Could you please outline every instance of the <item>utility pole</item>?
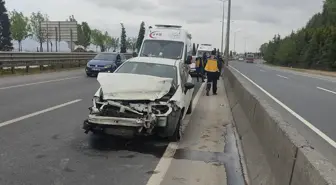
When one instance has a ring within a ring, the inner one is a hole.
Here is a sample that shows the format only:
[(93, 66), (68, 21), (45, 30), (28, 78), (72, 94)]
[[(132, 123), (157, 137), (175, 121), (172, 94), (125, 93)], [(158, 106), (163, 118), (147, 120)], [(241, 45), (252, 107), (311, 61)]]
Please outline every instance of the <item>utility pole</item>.
[(228, 0), (228, 9), (227, 24), (226, 42), (225, 53), (225, 58), (226, 62), (225, 63), (227, 67), (228, 65), (229, 55), (229, 51), (230, 35), (230, 31), (231, 15), (231, 0)]

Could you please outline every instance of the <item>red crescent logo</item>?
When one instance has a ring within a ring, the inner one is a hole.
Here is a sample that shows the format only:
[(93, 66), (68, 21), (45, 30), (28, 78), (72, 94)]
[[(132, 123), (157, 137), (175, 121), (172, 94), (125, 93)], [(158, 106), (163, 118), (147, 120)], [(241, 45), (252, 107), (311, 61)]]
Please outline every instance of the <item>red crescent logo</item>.
[(162, 34), (161, 33), (157, 31), (154, 31), (150, 33), (149, 36), (151, 38), (156, 38), (156, 36), (162, 36)]

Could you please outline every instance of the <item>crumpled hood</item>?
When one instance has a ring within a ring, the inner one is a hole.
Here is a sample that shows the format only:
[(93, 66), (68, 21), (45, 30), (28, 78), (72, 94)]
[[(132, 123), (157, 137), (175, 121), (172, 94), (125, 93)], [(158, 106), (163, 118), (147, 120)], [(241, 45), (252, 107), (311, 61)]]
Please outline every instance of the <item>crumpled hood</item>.
[(101, 86), (103, 94), (103, 98), (106, 100), (149, 100), (153, 101), (161, 98), (168, 93), (172, 85), (173, 79), (169, 78), (164, 78), (152, 76), (144, 75), (133, 74), (119, 73), (99, 73), (97, 79)]

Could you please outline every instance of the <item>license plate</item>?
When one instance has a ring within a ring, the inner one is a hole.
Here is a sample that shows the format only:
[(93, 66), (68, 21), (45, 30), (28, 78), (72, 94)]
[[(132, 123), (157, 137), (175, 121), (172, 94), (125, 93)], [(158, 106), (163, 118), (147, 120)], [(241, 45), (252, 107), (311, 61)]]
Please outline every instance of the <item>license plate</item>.
[(91, 69), (94, 71), (99, 71), (101, 69), (95, 68)]

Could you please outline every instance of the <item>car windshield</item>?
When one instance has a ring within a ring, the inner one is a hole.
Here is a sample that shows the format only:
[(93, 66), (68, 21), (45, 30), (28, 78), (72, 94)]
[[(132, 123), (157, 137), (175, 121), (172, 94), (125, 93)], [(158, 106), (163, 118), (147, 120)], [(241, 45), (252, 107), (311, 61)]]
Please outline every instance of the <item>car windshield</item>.
[(117, 54), (109, 53), (101, 53), (97, 54), (94, 58), (94, 60), (100, 60), (111, 61), (115, 61)]
[(182, 42), (173, 41), (155, 40), (147, 40), (145, 41), (144, 42), (143, 47), (140, 53), (140, 57), (141, 56), (158, 57), (174, 59), (181, 59), (183, 55), (183, 53), (184, 43)]
[(139, 62), (134, 62), (130, 61), (125, 63), (114, 73), (127, 73), (138, 74), (154, 76), (168, 78), (172, 78), (175, 85), (177, 84), (177, 68), (174, 66), (167, 65), (161, 64), (145, 63)]

